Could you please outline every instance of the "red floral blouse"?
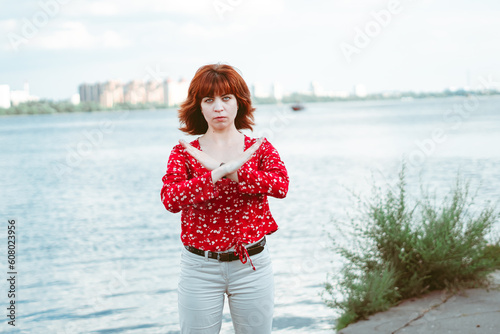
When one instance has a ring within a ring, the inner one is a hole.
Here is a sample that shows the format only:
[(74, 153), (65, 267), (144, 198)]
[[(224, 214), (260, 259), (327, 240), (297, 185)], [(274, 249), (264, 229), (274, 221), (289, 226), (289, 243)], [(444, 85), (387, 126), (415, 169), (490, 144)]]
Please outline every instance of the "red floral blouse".
[[(176, 213), (182, 210), (181, 219), (182, 228), (181, 237), (182, 244), (208, 251), (226, 251), (234, 246), (236, 250), (241, 249), (243, 243), (252, 243), (257, 241), (268, 234), (274, 233), (278, 227), (270, 212), (267, 195), (279, 198), (284, 198), (288, 192), (289, 179), (286, 168), (277, 151), (265, 137), (263, 142), (252, 156), (237, 172), (239, 183), (227, 178), (219, 180), (213, 185), (210, 171), (185, 151), (181, 144), (175, 145), (169, 157), (166, 174), (162, 179), (161, 199), (166, 209), (172, 213)], [(245, 150), (254, 144), (256, 140), (245, 135)], [(194, 147), (201, 150), (198, 139), (189, 143)]]

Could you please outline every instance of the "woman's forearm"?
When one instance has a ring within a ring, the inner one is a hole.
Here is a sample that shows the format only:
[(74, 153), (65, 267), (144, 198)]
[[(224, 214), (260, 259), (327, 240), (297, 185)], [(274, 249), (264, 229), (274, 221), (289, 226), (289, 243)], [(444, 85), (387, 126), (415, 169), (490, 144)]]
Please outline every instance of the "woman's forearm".
[(219, 167), (211, 171), (212, 179), (213, 184), (214, 184), (219, 180), (226, 175), (226, 171), (221, 167)]
[(227, 178), (232, 180), (236, 182), (239, 182), (238, 178), (238, 174), (237, 171), (234, 172), (226, 175)]
[(238, 180), (238, 175), (237, 171), (234, 172), (226, 175), (224, 169), (219, 167), (213, 170), (212, 171), (212, 181), (214, 184), (219, 180), (225, 176), (226, 176), (226, 178), (230, 179), (236, 182), (240, 182)]

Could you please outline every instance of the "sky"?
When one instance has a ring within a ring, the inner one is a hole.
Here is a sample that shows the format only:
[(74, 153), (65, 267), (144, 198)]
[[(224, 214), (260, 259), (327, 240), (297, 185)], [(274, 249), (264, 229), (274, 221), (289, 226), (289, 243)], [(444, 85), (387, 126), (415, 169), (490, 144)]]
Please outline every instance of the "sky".
[(79, 84), (100, 82), (113, 79), (125, 82), (135, 79), (147, 80), (165, 77), (190, 80), (199, 66), (220, 62), (237, 67), (249, 85), (256, 82), (267, 88), (275, 81), (286, 91), (306, 91), (315, 80), (326, 91), (352, 91), (354, 85), (363, 84), (369, 93), (395, 90), (434, 91), (452, 87), (480, 87), (481, 77), (495, 83), (500, 81), (500, 2), (496, 0), (471, 1), (459, 0), (363, 0), (308, 0), (155, 0), (31, 0), (15, 1), (0, 0), (0, 84), (8, 84), (13, 89), (21, 89), (25, 81), (29, 82), (32, 94), (47, 99), (66, 99), (77, 93)]

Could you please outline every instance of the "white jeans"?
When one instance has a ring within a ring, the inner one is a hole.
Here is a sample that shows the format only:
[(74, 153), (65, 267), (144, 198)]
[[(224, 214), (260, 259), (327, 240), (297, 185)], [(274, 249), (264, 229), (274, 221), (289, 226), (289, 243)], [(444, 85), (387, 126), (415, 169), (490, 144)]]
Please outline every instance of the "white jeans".
[(178, 288), (178, 303), (181, 334), (216, 334), (220, 332), (222, 321), (224, 297), (227, 293), (235, 334), (271, 334), (274, 303), (274, 281), (271, 261), (267, 244), (262, 252), (250, 257), (256, 269), (254, 272), (248, 260), (244, 265), (240, 260), (228, 262), (222, 262), (191, 253), (183, 247), (181, 255), (181, 270)]

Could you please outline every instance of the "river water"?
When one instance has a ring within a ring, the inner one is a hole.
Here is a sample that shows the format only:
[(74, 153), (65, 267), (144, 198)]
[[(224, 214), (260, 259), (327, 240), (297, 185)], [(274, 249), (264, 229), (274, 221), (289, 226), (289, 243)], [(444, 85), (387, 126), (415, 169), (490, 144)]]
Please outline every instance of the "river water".
[[(170, 151), (180, 137), (191, 141), (194, 137), (181, 134), (174, 109), (162, 110), (0, 117), (0, 205), (5, 241), (7, 220), (16, 219), (17, 259), (16, 328), (9, 327), (5, 317), (0, 331), (29, 333), (179, 333), (176, 290), (180, 256), (180, 215), (167, 212), (160, 201), (161, 181)], [(498, 201), (500, 194), (500, 97), (472, 97), (465, 98), (316, 103), (307, 105), (303, 112), (291, 112), (288, 106), (271, 105), (257, 106), (255, 131), (242, 131), (252, 137), (265, 136), (278, 150), (289, 171), (290, 187), (286, 199), (269, 198), (271, 210), (280, 230), (268, 238), (275, 274), (276, 294), (273, 333), (330, 333), (337, 312), (326, 307), (320, 295), (328, 275), (336, 278), (341, 260), (329, 248), (333, 239), (343, 239), (344, 235), (335, 228), (354, 206), (350, 191), (367, 195), (375, 179), (383, 187), (394, 187), (403, 158), (407, 165), (407, 178), (410, 194), (417, 196), (422, 182), (441, 195), (454, 184), (458, 173), (470, 180), (473, 187), (479, 188), (476, 202)], [(226, 302), (222, 333), (233, 333)], [(0, 303), (7, 308), (8, 298), (4, 292)], [(7, 280), (2, 278), (1, 291), (7, 291)]]

